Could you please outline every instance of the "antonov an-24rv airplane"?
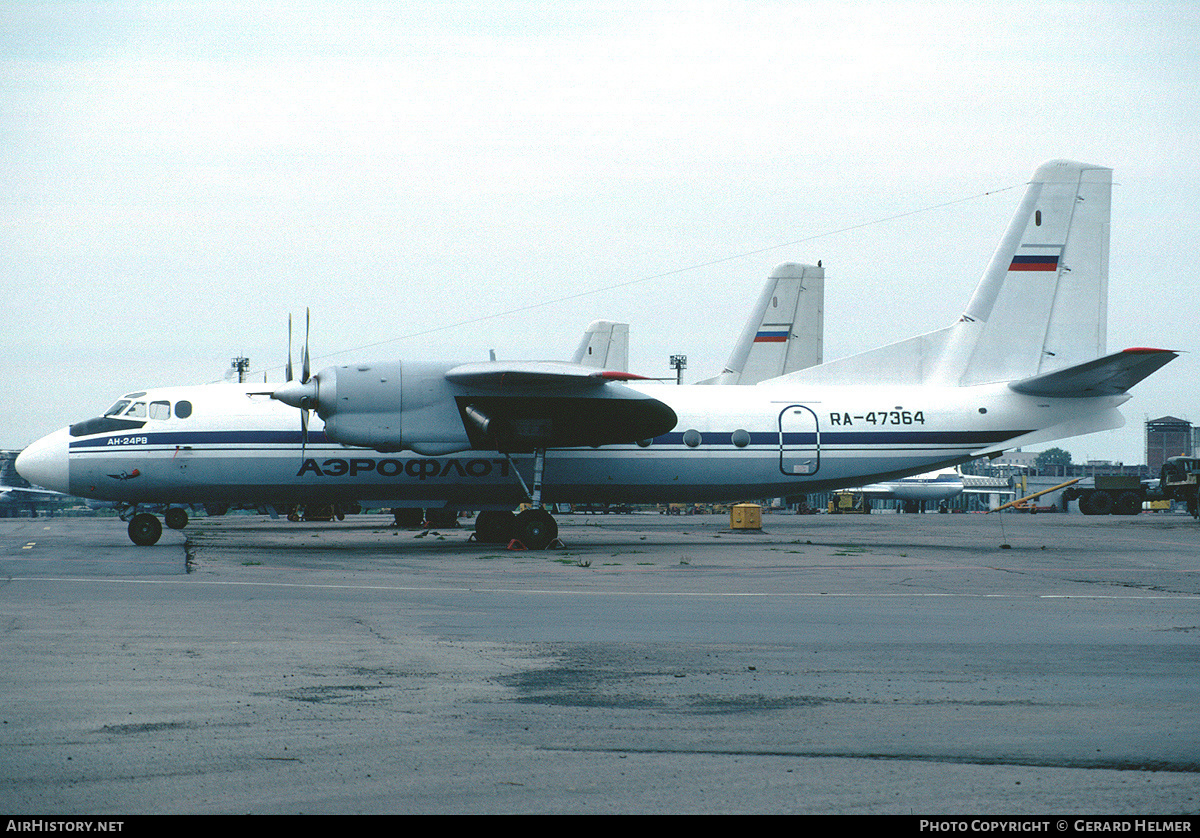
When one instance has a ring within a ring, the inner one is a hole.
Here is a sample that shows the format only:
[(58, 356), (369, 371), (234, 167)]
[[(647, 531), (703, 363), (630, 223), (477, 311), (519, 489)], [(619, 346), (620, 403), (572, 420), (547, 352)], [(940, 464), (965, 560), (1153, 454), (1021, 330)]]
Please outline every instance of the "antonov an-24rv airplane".
[[(130, 537), (138, 544), (153, 544), (161, 533), (160, 521), (137, 504), (306, 503), (389, 501), (391, 506), (478, 510), (476, 536), (491, 543), (518, 539), (531, 548), (544, 547), (557, 536), (557, 524), (541, 502), (696, 502), (793, 495), (923, 473), (1015, 447), (1118, 427), (1129, 388), (1177, 356), (1172, 351), (1141, 348), (1105, 355), (1111, 169), (1054, 160), (1039, 168), (961, 318), (945, 329), (743, 387), (677, 386), (643, 380), (624, 372), (565, 362), (378, 362), (329, 367), (310, 377), (306, 349), (301, 377), (273, 387), (221, 384), (148, 390), (126, 394), (102, 416), (78, 423), (33, 443), (17, 460), (18, 472), (35, 484), (79, 496), (131, 505)], [(310, 410), (324, 422), (307, 427)]]

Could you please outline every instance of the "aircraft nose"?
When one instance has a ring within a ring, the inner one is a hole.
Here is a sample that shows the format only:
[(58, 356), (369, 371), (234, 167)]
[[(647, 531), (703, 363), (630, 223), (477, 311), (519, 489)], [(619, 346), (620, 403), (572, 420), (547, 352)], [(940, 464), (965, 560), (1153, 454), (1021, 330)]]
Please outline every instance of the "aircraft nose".
[(33, 485), (69, 494), (68, 452), (69, 434), (67, 429), (63, 429), (36, 441), (23, 450), (18, 456), (15, 462), (16, 471)]

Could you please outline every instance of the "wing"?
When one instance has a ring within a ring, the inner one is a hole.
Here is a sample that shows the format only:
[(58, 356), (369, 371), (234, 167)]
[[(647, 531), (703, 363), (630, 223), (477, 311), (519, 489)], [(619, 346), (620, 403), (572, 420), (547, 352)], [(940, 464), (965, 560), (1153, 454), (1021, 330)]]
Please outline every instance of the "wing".
[(628, 443), (656, 437), (674, 428), (678, 418), (668, 405), (641, 392), (623, 386), (618, 382), (643, 378), (626, 372), (596, 369), (581, 365), (553, 362), (486, 362), (461, 365), (445, 372), (445, 380), (463, 390), (453, 395), (473, 448), (509, 451)]
[(574, 387), (599, 387), (611, 381), (646, 380), (645, 377), (623, 371), (598, 369), (582, 364), (548, 361), (518, 362), (500, 361), (461, 364), (445, 372), (445, 379), (455, 384), (492, 390), (517, 389), (558, 389)]

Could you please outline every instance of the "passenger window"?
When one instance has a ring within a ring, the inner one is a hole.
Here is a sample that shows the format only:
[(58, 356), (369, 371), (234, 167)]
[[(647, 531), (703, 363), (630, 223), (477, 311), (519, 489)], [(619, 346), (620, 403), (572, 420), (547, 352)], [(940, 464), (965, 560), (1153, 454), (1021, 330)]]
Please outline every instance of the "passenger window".
[(192, 405), (189, 401), (181, 400), (175, 404), (175, 413), (176, 417), (182, 419), (190, 417), (192, 410)]
[(145, 402), (137, 402), (124, 414), (128, 417), (137, 418), (146, 418), (146, 406)]
[(166, 401), (155, 401), (150, 404), (149, 419), (162, 420), (170, 419), (171, 414), (170, 403)]

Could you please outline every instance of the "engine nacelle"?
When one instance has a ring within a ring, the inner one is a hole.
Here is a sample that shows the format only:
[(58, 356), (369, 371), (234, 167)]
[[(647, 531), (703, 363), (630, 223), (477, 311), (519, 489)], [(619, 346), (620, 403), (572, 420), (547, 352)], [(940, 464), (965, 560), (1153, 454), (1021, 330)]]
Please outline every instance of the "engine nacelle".
[(341, 444), (371, 448), (381, 451), (412, 450), (422, 455), (433, 456), (470, 449), (472, 445), (461, 418), (451, 385), (443, 375), (454, 365), (396, 361), (325, 368), (315, 376), (316, 390), (315, 409), (324, 421), (326, 438)]
[(325, 423), (325, 438), (341, 444), (390, 451), (411, 450), (429, 457), (471, 449), (519, 452), (540, 449), (629, 443), (653, 438), (672, 429), (678, 420), (673, 410), (663, 402), (620, 383), (631, 376), (576, 365), (552, 362), (459, 364), (382, 362), (326, 368), (305, 382), (291, 381), (279, 386), (271, 397), (302, 410), (315, 410)]

